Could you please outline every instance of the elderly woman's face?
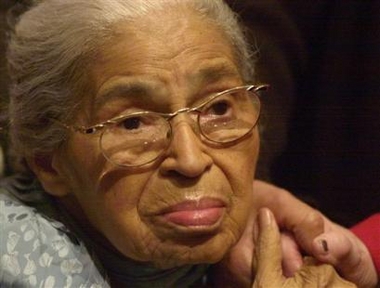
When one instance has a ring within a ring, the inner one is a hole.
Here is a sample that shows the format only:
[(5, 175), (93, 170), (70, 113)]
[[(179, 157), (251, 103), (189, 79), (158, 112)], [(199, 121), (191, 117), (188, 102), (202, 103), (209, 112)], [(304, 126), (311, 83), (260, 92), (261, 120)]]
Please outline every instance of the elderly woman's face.
[[(104, 158), (99, 147), (99, 135), (85, 135), (74, 132), (63, 148), (53, 156), (53, 165), (62, 177), (68, 195), (64, 201), (73, 207), (77, 204), (81, 211), (74, 212), (78, 218), (86, 219), (118, 250), (126, 256), (139, 261), (149, 261), (160, 267), (170, 267), (188, 263), (210, 263), (218, 261), (239, 238), (245, 225), (247, 214), (251, 211), (252, 195), (252, 185), (259, 144), (257, 129), (234, 145), (223, 146), (207, 143), (200, 135), (193, 117), (187, 114), (180, 114), (171, 120), (173, 130), (172, 141), (162, 157), (153, 163), (137, 168), (123, 168), (115, 166)], [(121, 114), (144, 110), (169, 113), (184, 107), (192, 107), (210, 94), (244, 84), (231, 49), (224, 35), (216, 28), (195, 16), (189, 15), (161, 15), (150, 20), (145, 19), (134, 29), (127, 25), (118, 25), (117, 36), (103, 48), (89, 73), (95, 93), (87, 103), (77, 119), (78, 124), (88, 125), (104, 121)]]

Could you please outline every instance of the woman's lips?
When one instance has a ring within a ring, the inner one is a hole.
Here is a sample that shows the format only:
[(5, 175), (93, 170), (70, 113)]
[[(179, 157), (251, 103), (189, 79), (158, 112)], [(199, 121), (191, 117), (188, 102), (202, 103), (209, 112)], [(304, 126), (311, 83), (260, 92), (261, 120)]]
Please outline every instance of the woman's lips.
[(198, 201), (186, 201), (170, 207), (165, 211), (162, 215), (166, 220), (174, 224), (185, 226), (210, 226), (215, 224), (223, 216), (225, 209), (225, 205), (221, 200), (209, 198), (205, 198)]

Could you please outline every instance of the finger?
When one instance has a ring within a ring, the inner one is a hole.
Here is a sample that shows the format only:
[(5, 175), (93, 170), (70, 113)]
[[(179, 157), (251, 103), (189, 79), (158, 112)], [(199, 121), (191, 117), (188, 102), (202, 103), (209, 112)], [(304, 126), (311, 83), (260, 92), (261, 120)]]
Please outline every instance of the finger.
[(313, 255), (320, 261), (334, 265), (336, 268), (345, 278), (362, 286), (372, 285), (373, 281), (372, 279), (377, 279), (371, 258), (367, 249), (361, 242), (355, 240), (356, 236), (347, 230), (343, 231), (337, 225), (337, 228), (321, 235), (314, 240), (314, 251)]
[(282, 254), (281, 256), (280, 234), (272, 213), (268, 208), (261, 208), (258, 216), (259, 230), (259, 234), (256, 248), (255, 249), (255, 260), (257, 264), (257, 270), (252, 272), (256, 275), (255, 280), (255, 284), (259, 287), (281, 287), (280, 284), (283, 279), (281, 264)]
[(285, 231), (286, 232), (281, 232), (281, 245), (283, 258), (282, 263), (283, 272), (285, 277), (290, 277), (294, 275), (301, 267), (303, 263), (303, 258), (295, 239), (293, 235)]
[(213, 287), (249, 287), (252, 282), (252, 257), (254, 249), (253, 230), (256, 225), (256, 211), (253, 210), (249, 218), (245, 229), (240, 239), (225, 257), (211, 268), (208, 274), (208, 279), (212, 286)]
[(255, 180), (254, 187), (258, 206), (267, 207), (273, 212), (277, 222), (280, 227), (294, 234), (297, 240), (297, 243), (306, 251), (310, 253), (312, 249), (313, 241), (315, 237), (324, 232), (324, 223), (325, 219), (321, 213), (302, 202), (287, 191), (264, 182)]
[(313, 248), (313, 242), (316, 237), (321, 234), (325, 232), (324, 222), (325, 220), (323, 216), (319, 211), (315, 210), (308, 206), (303, 206), (298, 209), (293, 209), (299, 211), (293, 211), (290, 215), (285, 218), (283, 225), (292, 232), (297, 242), (304, 251), (310, 253)]

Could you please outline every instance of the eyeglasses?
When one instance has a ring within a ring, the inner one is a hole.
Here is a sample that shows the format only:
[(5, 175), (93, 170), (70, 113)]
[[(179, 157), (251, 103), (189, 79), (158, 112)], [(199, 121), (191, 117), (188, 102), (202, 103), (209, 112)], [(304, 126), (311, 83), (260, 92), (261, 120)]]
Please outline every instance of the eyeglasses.
[(220, 144), (231, 144), (242, 138), (251, 132), (256, 125), (260, 114), (260, 102), (257, 92), (268, 89), (269, 85), (248, 85), (230, 89), (211, 95), (198, 106), (191, 108), (183, 108), (171, 113), (160, 113), (149, 111), (144, 111), (121, 115), (99, 124), (88, 127), (80, 126), (64, 126), (82, 134), (93, 134), (100, 133), (99, 142), (100, 148), (105, 158), (112, 163), (118, 166), (129, 167), (135, 167), (149, 164), (161, 156), (169, 146), (173, 135), (173, 130), (170, 120), (182, 113), (190, 113), (195, 115), (199, 133), (204, 137), (203, 141)]

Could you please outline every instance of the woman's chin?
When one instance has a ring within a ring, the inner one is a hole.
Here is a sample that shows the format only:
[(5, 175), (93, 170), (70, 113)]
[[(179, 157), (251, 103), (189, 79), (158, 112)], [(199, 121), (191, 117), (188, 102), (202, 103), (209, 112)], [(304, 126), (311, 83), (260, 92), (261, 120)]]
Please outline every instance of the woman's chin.
[[(236, 243), (237, 239), (229, 239), (229, 237), (222, 237), (225, 235), (215, 235), (212, 237), (202, 241), (202, 237), (194, 238), (194, 240), (188, 240), (185, 244), (183, 239), (178, 242), (165, 243), (161, 247), (162, 251), (153, 256), (153, 264), (159, 268), (166, 269), (185, 265), (208, 264), (213, 264), (220, 261), (231, 247)], [(164, 258), (156, 257), (160, 255), (165, 255)]]

